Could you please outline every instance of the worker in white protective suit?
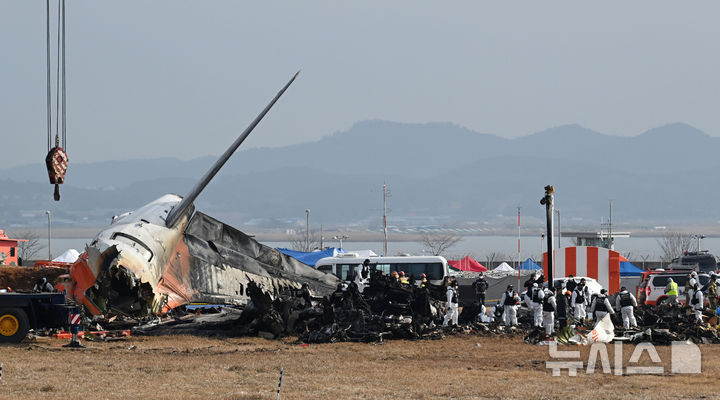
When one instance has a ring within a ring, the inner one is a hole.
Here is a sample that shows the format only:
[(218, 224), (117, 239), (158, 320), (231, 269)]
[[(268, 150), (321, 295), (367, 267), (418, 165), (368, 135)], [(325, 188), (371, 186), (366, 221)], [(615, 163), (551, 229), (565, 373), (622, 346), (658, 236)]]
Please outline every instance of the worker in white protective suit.
[(370, 259), (365, 259), (363, 263), (356, 266), (354, 272), (354, 282), (357, 286), (360, 293), (364, 292), (364, 288), (368, 285), (370, 276)]
[(530, 303), (530, 307), (533, 314), (533, 325), (536, 327), (543, 327), (543, 313), (542, 304), (544, 295), (544, 291), (539, 287), (537, 283), (533, 283), (529, 295), (531, 301)]
[(691, 300), (691, 305), (695, 313), (696, 321), (699, 325), (703, 323), (702, 317), (704, 308), (704, 295), (702, 291), (699, 287), (699, 283), (695, 283), (693, 290), (693, 294)]
[(610, 314), (614, 314), (613, 308), (607, 296), (607, 291), (602, 288), (600, 294), (593, 299), (589, 312), (590, 316), (594, 316), (596, 322), (600, 321), (605, 315)]
[(482, 323), (492, 323), (494, 320), (495, 315), (496, 311), (496, 307), (494, 306), (491, 307), (488, 314), (486, 307), (484, 306), (486, 305), (481, 305), (481, 310), (479, 314), (478, 313), (478, 317)]
[(457, 326), (458, 322), (458, 315), (459, 299), (458, 284), (457, 280), (453, 280), (451, 284), (448, 288), (446, 294), (447, 305), (447, 309), (443, 323), (443, 327), (447, 327), (450, 320), (452, 320), (453, 326)]
[(545, 328), (545, 332), (547, 336), (551, 336), (554, 332), (554, 315), (557, 307), (555, 295), (555, 289), (556, 288), (552, 287), (544, 290), (544, 295), (542, 300), (542, 304), (543, 322)]
[(634, 307), (637, 307), (637, 302), (636, 298), (632, 294), (627, 291), (626, 287), (622, 286), (620, 293), (616, 297), (616, 308), (620, 310), (622, 318), (623, 324), (623, 329), (630, 329), (630, 327), (637, 328), (637, 324), (636, 320), (634, 316)]
[(589, 300), (589, 291), (585, 285), (585, 280), (586, 279), (582, 278), (573, 291), (571, 300), (571, 304), (574, 312), (574, 318), (581, 323), (584, 321), (587, 316), (586, 313), (586, 305)]
[(520, 299), (518, 295), (513, 289), (513, 285), (508, 285), (507, 290), (503, 294), (499, 303), (498, 304), (499, 307), (503, 307), (503, 316), (504, 324), (507, 326), (513, 325), (514, 326), (518, 325), (517, 318), (517, 308), (520, 302)]

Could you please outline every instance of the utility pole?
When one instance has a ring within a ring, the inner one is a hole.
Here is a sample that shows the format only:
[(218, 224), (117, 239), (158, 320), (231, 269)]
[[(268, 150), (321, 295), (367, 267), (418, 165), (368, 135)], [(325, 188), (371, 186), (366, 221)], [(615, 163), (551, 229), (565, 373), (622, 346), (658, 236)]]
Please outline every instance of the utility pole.
[(555, 211), (557, 214), (558, 220), (558, 224), (557, 233), (558, 239), (557, 248), (560, 249), (561, 247), (561, 214), (559, 209), (555, 209)]
[(306, 248), (305, 246), (306, 251), (309, 251), (309, 218), (310, 210), (308, 209), (305, 210), (306, 214)]
[(324, 249), (324, 241), (323, 230), (323, 226), (321, 223), (320, 232), (320, 251), (323, 251)]
[(387, 187), (386, 183), (383, 183), (383, 229), (384, 239), (383, 256), (387, 256), (388, 252), (388, 247), (387, 224)]
[(516, 269), (517, 267), (518, 275), (518, 290), (520, 286), (520, 260), (521, 256), (520, 237), (520, 226), (521, 228), (520, 221), (520, 207), (517, 207), (518, 213), (518, 247), (517, 264)]
[(610, 200), (609, 207), (609, 248), (610, 250), (614, 250), (614, 242), (612, 234), (612, 200)]
[(548, 184), (545, 188), (545, 194), (540, 203), (546, 207), (546, 220), (548, 244), (547, 242), (548, 261), (547, 270), (548, 274), (547, 278), (551, 285), (554, 279), (553, 270), (553, 239), (554, 195), (554, 187)]

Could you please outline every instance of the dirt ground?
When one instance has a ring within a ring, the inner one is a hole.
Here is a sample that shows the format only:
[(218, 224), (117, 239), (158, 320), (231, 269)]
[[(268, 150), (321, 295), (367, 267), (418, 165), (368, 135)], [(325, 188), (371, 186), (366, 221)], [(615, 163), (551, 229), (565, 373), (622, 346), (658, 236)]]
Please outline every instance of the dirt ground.
[[(86, 350), (68, 350), (60, 347), (68, 341), (45, 338), (22, 344), (0, 346), (0, 360), (3, 364), (0, 398), (75, 398), (114, 399), (118, 398), (197, 399), (275, 399), (280, 369), (285, 368), (281, 399), (331, 399), (360, 398), (427, 399), (452, 398), (462, 399), (609, 398), (720, 398), (720, 346), (701, 345), (702, 373), (691, 375), (671, 374), (670, 369), (670, 347), (657, 347), (665, 372), (655, 375), (610, 375), (602, 373), (601, 362), (597, 362), (595, 375), (579, 371), (577, 377), (569, 377), (566, 369), (560, 377), (553, 377), (545, 362), (550, 360), (547, 346), (534, 346), (523, 343), (521, 338), (505, 338), (459, 335), (436, 341), (393, 341), (382, 344), (341, 343), (303, 346), (292, 343), (292, 339), (273, 341), (256, 338), (217, 339), (187, 336), (133, 337), (121, 342), (86, 342)], [(587, 367), (589, 348), (561, 346), (561, 350), (582, 349), (581, 358)], [(627, 363), (635, 346), (626, 345), (623, 350), (625, 366), (639, 365)], [(641, 365), (654, 365), (646, 353), (640, 359)], [(614, 365), (613, 347), (608, 346), (610, 364)]]
[(54, 284), (59, 276), (68, 273), (67, 269), (56, 268), (38, 269), (31, 267), (0, 266), (0, 289), (11, 288), (14, 290), (32, 290), (37, 279), (45, 276), (50, 282)]

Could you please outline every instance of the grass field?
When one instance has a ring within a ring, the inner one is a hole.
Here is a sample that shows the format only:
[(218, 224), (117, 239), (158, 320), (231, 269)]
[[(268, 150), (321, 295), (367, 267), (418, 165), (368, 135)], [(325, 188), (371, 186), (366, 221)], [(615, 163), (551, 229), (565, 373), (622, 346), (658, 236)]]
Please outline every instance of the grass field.
[[(214, 339), (186, 336), (134, 337), (122, 342), (96, 343), (86, 342), (87, 350), (68, 350), (60, 347), (67, 341), (42, 338), (35, 342), (0, 346), (0, 360), (3, 364), (0, 398), (60, 398), (247, 399), (275, 399), (280, 368), (285, 370), (281, 399), (300, 399), (390, 398), (394, 399), (557, 398), (667, 398), (675, 395), (687, 398), (720, 398), (720, 346), (701, 345), (703, 373), (693, 375), (674, 375), (669, 372), (670, 347), (657, 347), (665, 369), (664, 374), (620, 376), (602, 374), (599, 361), (596, 374), (587, 375), (581, 370), (576, 377), (568, 377), (566, 370), (561, 377), (553, 377), (544, 362), (550, 360), (547, 347), (524, 344), (521, 338), (503, 338), (462, 335), (435, 341), (393, 341), (378, 345), (346, 343), (298, 346), (291, 343), (253, 338)], [(624, 360), (629, 360), (633, 345), (624, 348)], [(644, 353), (640, 364), (651, 365), (648, 355)], [(587, 361), (588, 348), (582, 348), (582, 360)], [(610, 359), (613, 365), (612, 346), (608, 346)], [(563, 346), (561, 350), (577, 349)]]

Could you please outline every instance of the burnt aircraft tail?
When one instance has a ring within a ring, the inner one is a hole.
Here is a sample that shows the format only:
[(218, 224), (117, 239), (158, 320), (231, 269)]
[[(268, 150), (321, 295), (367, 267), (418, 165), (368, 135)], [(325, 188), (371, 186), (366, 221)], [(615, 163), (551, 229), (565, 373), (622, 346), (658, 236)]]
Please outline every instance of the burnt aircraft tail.
[(297, 77), (301, 71), (298, 71), (276, 95), (272, 100), (250, 124), (245, 130), (205, 174), (201, 179), (183, 199), (167, 214), (166, 223), (166, 227), (173, 227), (177, 222), (190, 208), (194, 201), (212, 179), (228, 160), (232, 155), (284, 93)]

